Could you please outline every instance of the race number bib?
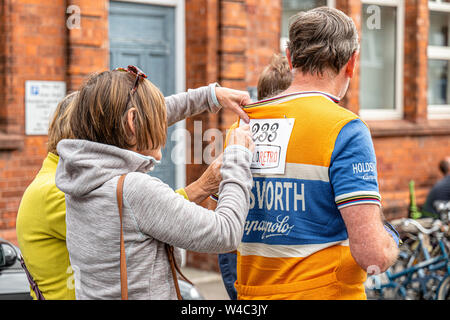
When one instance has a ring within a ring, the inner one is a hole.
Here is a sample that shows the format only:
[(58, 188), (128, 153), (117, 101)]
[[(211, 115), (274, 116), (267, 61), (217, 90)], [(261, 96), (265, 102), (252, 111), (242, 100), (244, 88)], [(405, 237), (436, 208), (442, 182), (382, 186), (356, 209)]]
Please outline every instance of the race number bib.
[(250, 126), (255, 146), (251, 167), (251, 172), (261, 174), (284, 174), (285, 172), (286, 154), (288, 145), (291, 135), (295, 120), (294, 118), (281, 118), (277, 119), (250, 119)]

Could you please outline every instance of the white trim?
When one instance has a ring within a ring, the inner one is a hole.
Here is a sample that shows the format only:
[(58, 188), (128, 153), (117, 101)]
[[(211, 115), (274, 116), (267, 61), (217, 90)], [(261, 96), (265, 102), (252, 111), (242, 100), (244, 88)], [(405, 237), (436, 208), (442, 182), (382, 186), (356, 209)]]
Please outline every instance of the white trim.
[[(185, 55), (186, 46), (185, 39), (185, 0), (120, 0), (118, 1), (154, 5), (175, 7), (175, 85), (175, 93), (186, 92), (186, 84), (185, 80), (186, 76)], [(175, 189), (186, 187), (186, 164), (183, 162), (179, 164), (175, 164)], [(175, 130), (180, 129), (186, 129), (186, 123), (184, 119), (175, 124)], [(181, 266), (186, 265), (186, 250), (182, 250), (182, 257)], [(186, 149), (184, 143), (184, 152), (186, 155)]]
[(381, 109), (360, 109), (359, 114), (360, 117), (365, 120), (399, 120), (403, 119), (403, 112), (400, 112), (400, 110), (393, 110), (389, 109), (385, 110)]
[(428, 105), (428, 119), (435, 120), (446, 119), (450, 119), (450, 105)]
[(327, 6), (333, 8), (337, 7), (336, 6), (336, 0), (327, 0)]
[[(176, 0), (175, 17), (175, 70), (175, 91), (178, 93), (186, 91), (186, 85), (185, 80), (186, 76), (185, 53), (186, 48), (185, 37), (185, 0)], [(186, 186), (186, 164), (180, 163), (182, 164), (176, 164), (175, 170), (176, 178), (176, 187), (181, 188)], [(176, 129), (186, 129), (186, 123), (184, 119), (176, 124)], [(186, 149), (184, 153), (186, 154)]]
[(427, 53), (428, 59), (443, 60), (450, 60), (450, 47), (440, 46), (428, 46), (427, 49)]
[[(164, 6), (175, 7), (175, 93), (178, 93), (186, 91), (186, 87), (185, 80), (186, 76), (185, 55), (185, 50), (186, 46), (185, 41), (185, 0), (117, 0), (121, 2), (138, 3), (143, 4)], [(175, 188), (182, 188), (186, 186), (186, 164), (175, 164)], [(185, 120), (182, 120), (174, 125), (176, 129), (185, 129), (186, 127)]]
[[(427, 105), (427, 115), (428, 119), (437, 119), (435, 120), (444, 119), (450, 119), (450, 105)], [(427, 48), (427, 56), (428, 60), (450, 60), (450, 46), (433, 46), (429, 45)], [(450, 13), (450, 3), (444, 3), (440, 1), (428, 1), (428, 7), (430, 11), (435, 11), (439, 12)], [(450, 79), (450, 71), (448, 77), (448, 82)], [(447, 84), (448, 87), (450, 84)]]
[(365, 195), (369, 195), (376, 196), (381, 198), (381, 195), (376, 191), (355, 191), (357, 192), (352, 192), (344, 194), (339, 195), (335, 197), (335, 202), (336, 202), (343, 199), (356, 196)]
[(340, 99), (329, 93), (324, 92), (320, 91), (300, 91), (296, 92), (283, 95), (277, 96), (263, 100), (247, 105), (246, 107), (251, 107), (256, 105), (258, 106), (262, 105), (267, 106), (272, 105), (276, 105), (290, 101), (296, 99), (304, 97), (311, 97), (316, 96), (323, 97), (334, 103), (337, 103), (331, 99), (331, 97), (337, 101), (341, 100)]
[(329, 182), (328, 167), (322, 166), (305, 164), (293, 163), (286, 163), (285, 172), (283, 176), (278, 175), (264, 174), (253, 174), (253, 177), (276, 178), (284, 178), (282, 177), (290, 178), (308, 180), (313, 180), (318, 181)]
[(434, 11), (446, 12), (450, 12), (450, 4), (448, 3), (436, 2), (430, 1), (429, 0), (428, 5), (429, 10)]
[(390, 6), (397, 7), (401, 5), (401, 2), (403, 2), (403, 0), (361, 0), (362, 4), (372, 4), (382, 6)]
[(243, 242), (239, 245), (238, 249), (240, 256), (246, 256), (253, 255), (271, 258), (302, 258), (307, 257), (321, 250), (337, 245), (348, 246), (348, 239), (344, 240), (326, 243), (317, 244), (297, 245), (272, 245), (263, 243), (259, 243)]
[(404, 0), (362, 0), (362, 4), (373, 4), (383, 6), (394, 6), (397, 10), (396, 33), (395, 78), (395, 101), (394, 110), (372, 109), (360, 109), (359, 114), (361, 118), (368, 120), (386, 120), (390, 119), (392, 120), (403, 119), (403, 85), (404, 41), (405, 15), (405, 11)]
[(184, 2), (185, 1), (175, 0), (114, 0), (112, 1), (125, 2), (137, 3), (153, 5), (165, 6), (176, 7), (180, 5), (180, 2)]
[[(284, 54), (287, 46), (288, 40), (289, 40), (288, 37), (280, 37), (280, 48), (279, 48), (281, 53)], [(336, 0), (327, 0), (327, 6), (331, 8), (335, 8), (336, 6)], [(282, 16), (280, 19), (280, 23), (282, 18)]]

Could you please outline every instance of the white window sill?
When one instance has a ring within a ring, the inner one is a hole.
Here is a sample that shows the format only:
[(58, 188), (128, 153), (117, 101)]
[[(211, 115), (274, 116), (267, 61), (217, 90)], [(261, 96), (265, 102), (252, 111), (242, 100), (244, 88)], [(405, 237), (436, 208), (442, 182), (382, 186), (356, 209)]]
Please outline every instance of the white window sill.
[(450, 105), (429, 105), (428, 108), (428, 119), (438, 120), (441, 119), (450, 119)]
[(380, 110), (372, 109), (368, 110), (360, 109), (359, 114), (362, 120), (399, 120), (403, 119), (403, 114), (397, 110)]

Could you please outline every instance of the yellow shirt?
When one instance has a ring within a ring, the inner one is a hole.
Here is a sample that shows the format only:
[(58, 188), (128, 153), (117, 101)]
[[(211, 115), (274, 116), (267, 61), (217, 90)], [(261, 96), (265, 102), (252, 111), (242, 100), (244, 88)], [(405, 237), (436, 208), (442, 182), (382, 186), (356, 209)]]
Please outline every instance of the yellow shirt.
[[(59, 157), (52, 153), (48, 153), (40, 171), (26, 190), (22, 198), (17, 216), (16, 229), (19, 246), (28, 269), (44, 296), (48, 300), (75, 300), (74, 274), (70, 264), (69, 255), (66, 245), (65, 196), (55, 185), (55, 176)], [(188, 200), (187, 195), (183, 188), (176, 191)], [(35, 293), (30, 289), (31, 296), (36, 299)]]
[[(66, 245), (65, 196), (55, 185), (55, 175), (59, 157), (52, 153), (48, 153), (40, 171), (26, 190), (21, 201), (17, 217), (16, 228), (18, 243), (28, 269), (46, 299), (53, 300), (75, 300), (75, 294), (72, 270)], [(30, 289), (32, 297), (36, 299), (34, 292)]]

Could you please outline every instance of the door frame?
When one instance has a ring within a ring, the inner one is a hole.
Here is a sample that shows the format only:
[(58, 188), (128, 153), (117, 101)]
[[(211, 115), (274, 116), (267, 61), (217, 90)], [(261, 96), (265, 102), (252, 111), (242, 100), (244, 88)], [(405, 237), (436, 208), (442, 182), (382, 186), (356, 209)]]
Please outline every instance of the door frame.
[[(185, 54), (186, 47), (185, 38), (185, 0), (110, 0), (116, 2), (125, 2), (136, 3), (169, 7), (174, 7), (175, 11), (175, 69), (175, 93), (186, 92), (186, 77)], [(181, 164), (175, 163), (175, 185), (176, 189), (186, 187), (186, 166), (185, 161)], [(185, 120), (182, 120), (175, 124), (174, 123), (175, 130), (180, 129), (186, 129), (186, 125)], [(182, 146), (182, 151), (186, 156), (186, 142)], [(166, 137), (169, 139), (172, 137)]]

